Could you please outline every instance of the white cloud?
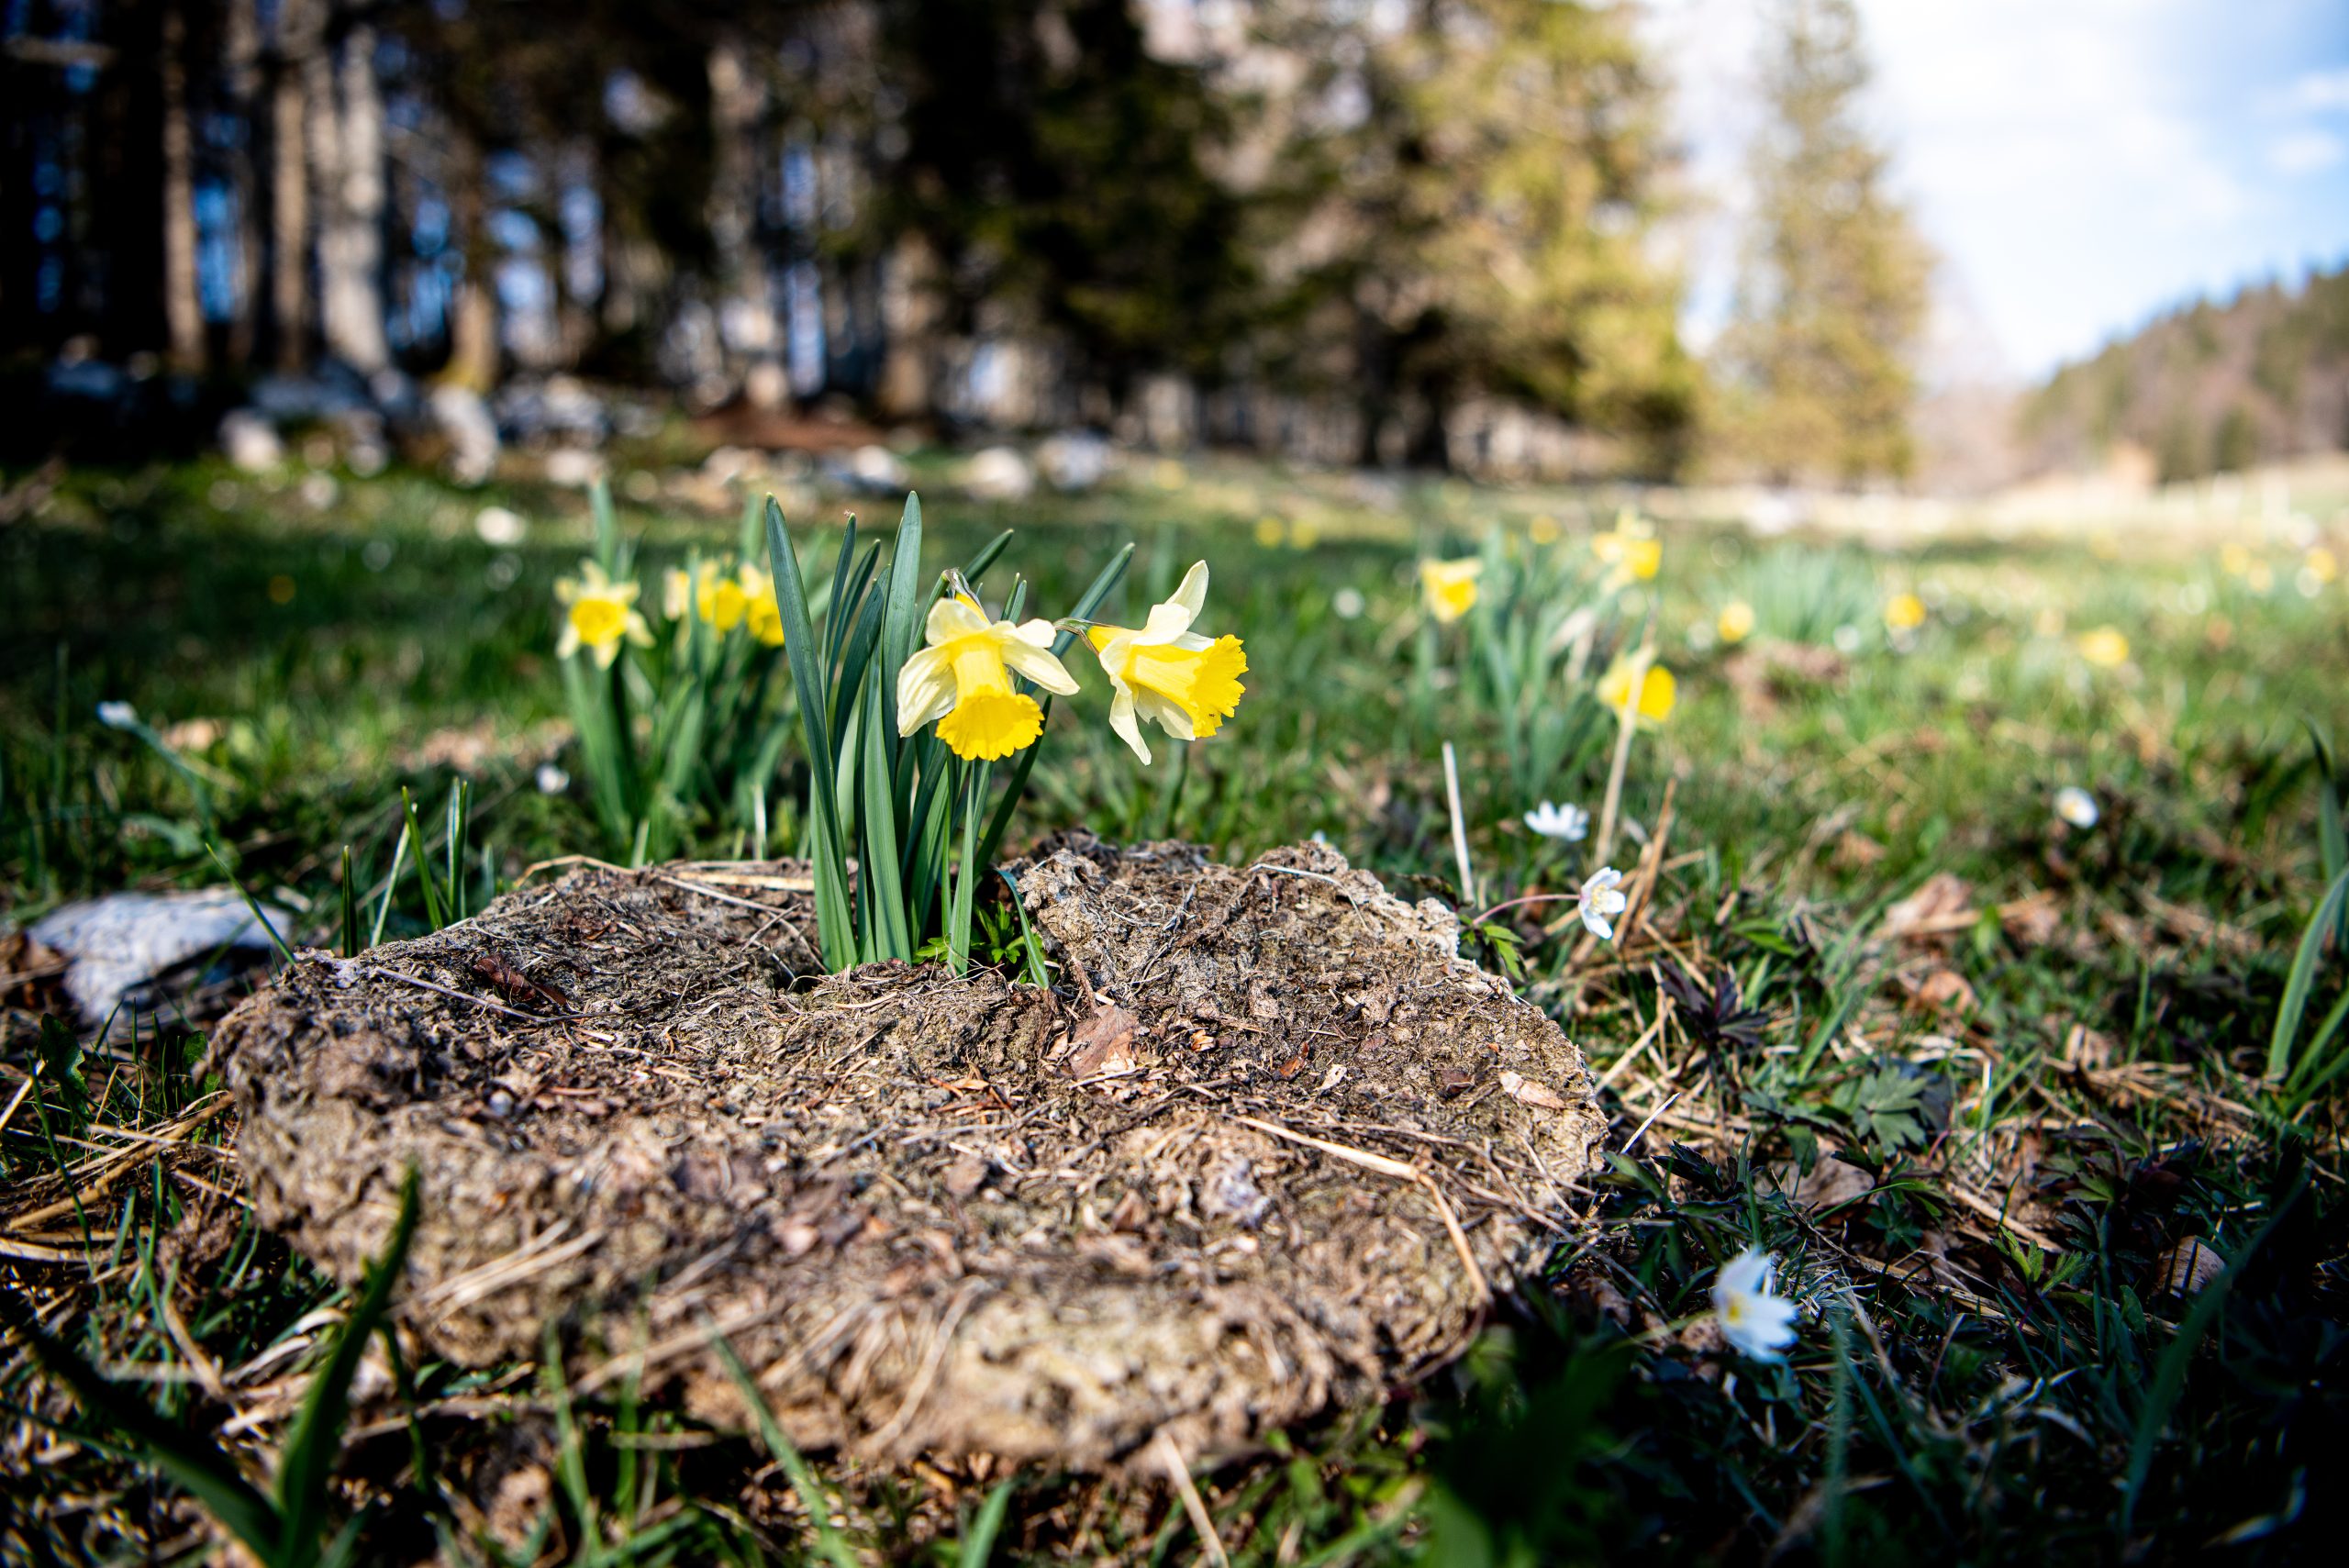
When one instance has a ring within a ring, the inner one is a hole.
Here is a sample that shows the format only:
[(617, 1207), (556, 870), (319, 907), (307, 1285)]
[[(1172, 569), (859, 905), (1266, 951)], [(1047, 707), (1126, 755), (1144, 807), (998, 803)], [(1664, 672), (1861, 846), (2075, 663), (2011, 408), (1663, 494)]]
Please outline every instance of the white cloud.
[[(1876, 76), (1868, 115), (1893, 152), (1893, 180), (1945, 259), (1942, 285), (1967, 290), (2009, 362), (2033, 375), (2184, 296), (2349, 250), (2349, 133), (2330, 117), (2349, 109), (2349, 36), (2332, 0), (2269, 0), (2245, 13), (2237, 0), (1858, 0)], [(1680, 123), (1705, 215), (1692, 241), (1692, 334), (1700, 339), (1725, 303), (1735, 217), (1744, 206), (1742, 147), (1756, 121), (1754, 54), (1766, 35), (1764, 0), (1647, 0), (1653, 35), (1675, 69)]]
[(2267, 151), (2268, 162), (2281, 173), (2297, 176), (2321, 172), (2341, 163), (2349, 154), (2349, 144), (2332, 132), (2313, 128), (2288, 132), (2270, 142)]
[(2309, 72), (2298, 76), (2282, 96), (2282, 103), (2288, 109), (2304, 113), (2349, 112), (2349, 66), (2338, 69)]

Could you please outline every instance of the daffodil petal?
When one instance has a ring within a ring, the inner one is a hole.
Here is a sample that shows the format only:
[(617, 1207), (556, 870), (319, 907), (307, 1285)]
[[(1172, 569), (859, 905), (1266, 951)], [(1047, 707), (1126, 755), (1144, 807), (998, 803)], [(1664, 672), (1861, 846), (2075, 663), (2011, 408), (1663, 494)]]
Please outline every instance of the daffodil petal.
[(1142, 717), (1157, 724), (1172, 737), (1187, 741), (1196, 739), (1196, 733), (1191, 716), (1181, 705), (1143, 685), (1134, 690), (1134, 701)]
[(1110, 728), (1124, 740), (1144, 764), (1152, 762), (1152, 755), (1137, 717), (1135, 695), (1120, 684), (1113, 699), (1109, 717)]
[(950, 595), (932, 605), (926, 620), (925, 639), (933, 647), (957, 638), (985, 632), (989, 625), (984, 614), (958, 596)]
[(1182, 608), (1186, 613), (1186, 624), (1196, 619), (1202, 613), (1209, 579), (1208, 564), (1202, 561), (1194, 563), (1167, 604)]
[(952, 678), (951, 657), (941, 649), (927, 648), (913, 652), (902, 666), (897, 689), (898, 725), (900, 737), (910, 735), (924, 725), (939, 719), (952, 709), (957, 688)]
[(1015, 636), (1005, 640), (1001, 647), (1002, 660), (1008, 668), (1046, 690), (1063, 695), (1073, 695), (1080, 689), (1078, 684), (1049, 649), (1036, 647)]

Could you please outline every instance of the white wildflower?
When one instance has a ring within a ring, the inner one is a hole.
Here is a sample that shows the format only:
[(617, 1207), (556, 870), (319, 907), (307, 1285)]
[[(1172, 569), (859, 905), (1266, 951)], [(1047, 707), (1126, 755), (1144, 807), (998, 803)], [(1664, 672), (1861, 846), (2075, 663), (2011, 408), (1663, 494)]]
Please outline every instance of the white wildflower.
[(1783, 1362), (1785, 1350), (1795, 1341), (1796, 1306), (1773, 1293), (1775, 1258), (1750, 1247), (1720, 1269), (1711, 1294), (1716, 1318), (1726, 1340), (1742, 1353), (1754, 1360), (1768, 1362)]
[(129, 729), (138, 725), (139, 720), (135, 706), (126, 701), (112, 700), (100, 702), (96, 707), (96, 716), (102, 724), (118, 729)]
[(2056, 790), (2054, 800), (2054, 808), (2057, 817), (2074, 828), (2084, 831), (2094, 828), (2101, 817), (2097, 799), (2087, 791), (2076, 785), (2065, 785)]
[(1586, 837), (1590, 820), (1587, 812), (1572, 804), (1558, 805), (1545, 800), (1533, 811), (1525, 814), (1522, 819), (1530, 829), (1538, 835), (1564, 842), (1580, 841)]
[(1609, 917), (1621, 913), (1627, 907), (1627, 895), (1620, 890), (1623, 873), (1611, 866), (1602, 868), (1584, 882), (1581, 889), (1579, 911), (1583, 923), (1591, 933), (1605, 940), (1613, 940), (1616, 932)]

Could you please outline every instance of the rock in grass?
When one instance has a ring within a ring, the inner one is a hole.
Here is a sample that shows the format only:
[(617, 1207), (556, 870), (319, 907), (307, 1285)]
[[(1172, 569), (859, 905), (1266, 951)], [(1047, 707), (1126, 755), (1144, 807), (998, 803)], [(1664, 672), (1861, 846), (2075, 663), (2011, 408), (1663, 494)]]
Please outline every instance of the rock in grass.
[(339, 1277), (352, 1279), (386, 1234), (402, 1169), (419, 1165), (425, 1201), (400, 1313), (440, 1353), (470, 1364), (538, 1354), (547, 1324), (560, 1326), (578, 1386), (612, 1387), (640, 1343), (647, 1376), (706, 1418), (746, 1425), (737, 1390), (708, 1347), (723, 1332), (795, 1441), (881, 1459), (964, 1452), (1087, 1469), (1118, 1466), (1163, 1429), (1188, 1454), (1226, 1453), (1334, 1404), (1369, 1400), (1462, 1348), (1486, 1300), (1538, 1261), (1602, 1129), (1581, 1055), (1540, 1012), (1456, 953), (1453, 918), (1437, 904), (1405, 905), (1324, 847), (1302, 846), (1232, 869), (1177, 844), (1119, 851), (1085, 841), (1014, 868), (1056, 988), (893, 962), (818, 974), (804, 867), (785, 862), (575, 871), (428, 939), (380, 947), (355, 962), (307, 956), (224, 1024), (217, 1049), (244, 1113), (239, 1151), (262, 1218)]

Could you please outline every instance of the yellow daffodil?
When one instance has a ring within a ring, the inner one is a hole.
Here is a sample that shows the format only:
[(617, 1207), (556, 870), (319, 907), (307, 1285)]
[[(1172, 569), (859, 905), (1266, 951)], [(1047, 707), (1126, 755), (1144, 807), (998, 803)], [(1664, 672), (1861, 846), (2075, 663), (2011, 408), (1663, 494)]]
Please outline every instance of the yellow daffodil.
[(1254, 539), (1261, 548), (1271, 549), (1281, 547), (1286, 538), (1286, 529), (1282, 520), (1277, 517), (1267, 516), (1258, 519), (1254, 528)]
[(743, 602), (742, 618), (751, 635), (765, 647), (782, 647), (785, 642), (784, 628), (774, 585), (765, 573), (757, 567), (745, 564), (738, 573), (738, 587)]
[(1653, 580), (1661, 567), (1661, 542), (1653, 538), (1647, 524), (1628, 509), (1619, 514), (1614, 529), (1593, 537), (1593, 554), (1602, 562), (1614, 567), (1618, 581)]
[(2251, 572), (2254, 562), (2252, 552), (2242, 544), (2231, 543), (2222, 547), (2220, 559), (2222, 570), (2232, 576), (2245, 576)]
[(1926, 606), (1915, 593), (1904, 592), (1891, 597), (1884, 606), (1883, 618), (1887, 629), (1896, 633), (1913, 631), (1922, 625), (1927, 616)]
[(584, 646), (592, 651), (599, 666), (608, 668), (617, 657), (623, 640), (649, 647), (653, 639), (642, 615), (634, 607), (640, 587), (634, 582), (612, 583), (597, 562), (584, 562), (581, 578), (563, 578), (555, 584), (558, 600), (567, 607), (557, 651), (559, 657), (569, 657)]
[(2076, 640), (2077, 651), (2086, 662), (2099, 668), (2117, 668), (2126, 662), (2130, 654), (2130, 644), (2124, 634), (2112, 626), (2102, 626), (2083, 634)]
[(1010, 678), (1015, 673), (1058, 695), (1074, 694), (1078, 685), (1051, 651), (1055, 628), (1041, 618), (1018, 626), (1008, 620), (988, 621), (978, 602), (959, 593), (939, 600), (929, 612), (925, 646), (906, 661), (899, 676), (897, 701), (900, 736), (911, 735), (924, 724), (939, 721), (939, 736), (956, 755), (967, 761), (994, 761), (1031, 744), (1042, 730), (1042, 708), (1031, 695), (1015, 690)]
[[(684, 569), (671, 569), (664, 582), (664, 613), (673, 620), (685, 618), (689, 606), (693, 613), (722, 634), (742, 624), (751, 600), (743, 584), (725, 575), (716, 562), (704, 562), (691, 578)], [(749, 568), (746, 574), (756, 575), (756, 568)]]
[(1721, 643), (1732, 645), (1740, 643), (1752, 634), (1756, 623), (1755, 612), (1751, 605), (1742, 599), (1731, 601), (1722, 608), (1717, 619), (1716, 629)]
[(1536, 544), (1548, 545), (1556, 543), (1562, 536), (1562, 529), (1556, 518), (1545, 513), (1537, 515), (1530, 521), (1528, 531), (1530, 539)]
[(1478, 579), (1485, 566), (1481, 559), (1473, 557), (1450, 560), (1423, 560), (1419, 568), (1424, 601), (1429, 614), (1440, 624), (1451, 624), (1459, 620), (1475, 606), (1478, 594)]
[(1213, 734), (1235, 709), (1245, 690), (1238, 678), (1248, 667), (1241, 639), (1229, 635), (1211, 639), (1189, 631), (1202, 607), (1208, 583), (1207, 563), (1194, 563), (1171, 599), (1152, 607), (1141, 629), (1095, 625), (1085, 634), (1114, 689), (1109, 725), (1145, 764), (1152, 759), (1138, 721), (1147, 717), (1177, 740), (1188, 740)]
[(1611, 713), (1620, 714), (1630, 705), (1634, 724), (1659, 725), (1668, 720), (1676, 704), (1676, 679), (1668, 669), (1654, 664), (1645, 668), (1635, 697), (1632, 691), (1632, 664), (1620, 661), (1603, 675), (1597, 689), (1598, 698)]
[(2275, 584), (2274, 571), (2266, 562), (2255, 562), (2244, 575), (2246, 586), (2254, 593), (2264, 595), (2272, 591)]
[(2332, 550), (2322, 545), (2310, 549), (2302, 564), (2310, 577), (2321, 585), (2332, 584), (2338, 575), (2339, 567), (2337, 558)]

